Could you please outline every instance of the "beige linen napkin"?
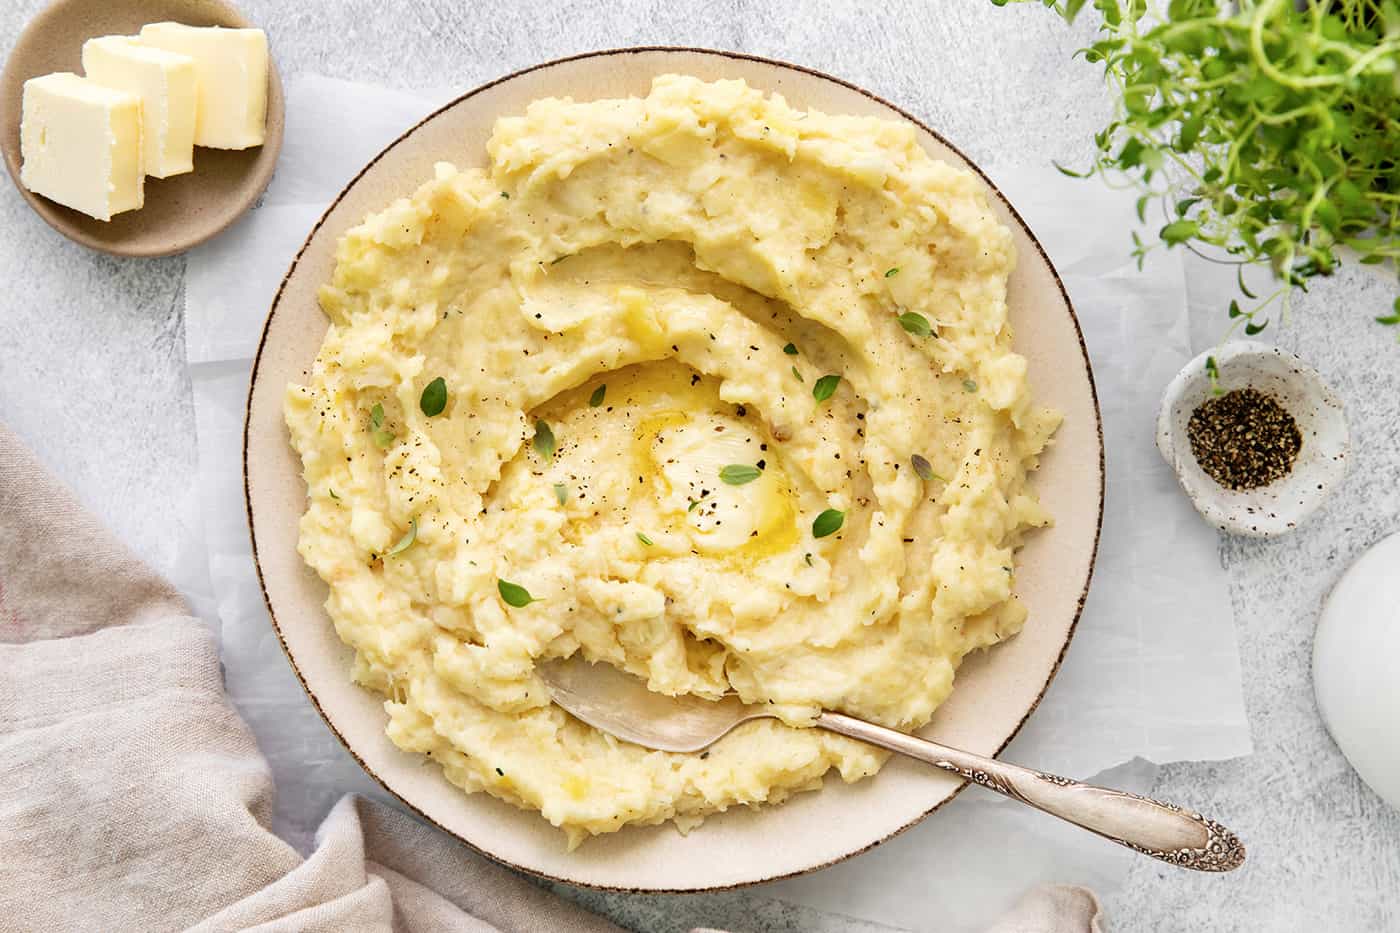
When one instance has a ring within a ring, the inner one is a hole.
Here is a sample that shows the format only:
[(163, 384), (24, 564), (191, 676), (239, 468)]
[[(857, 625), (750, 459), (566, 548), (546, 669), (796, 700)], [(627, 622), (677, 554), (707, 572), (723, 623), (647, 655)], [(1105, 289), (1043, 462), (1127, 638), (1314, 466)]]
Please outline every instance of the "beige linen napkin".
[(215, 639), (171, 587), (123, 549), (47, 475), (11, 433), (0, 425), (0, 929), (11, 931), (241, 930), (282, 931), (619, 931), (619, 927), (566, 903), (397, 810), (360, 798), (343, 798), (319, 828), (316, 850), (306, 860), (268, 830), (273, 790), (268, 766), (223, 691)]
[[(7, 931), (232, 931), (426, 931), (618, 933), (619, 927), (551, 895), (398, 810), (358, 797), (344, 797), (321, 824), (311, 856), (304, 858), (268, 830), (273, 790), (270, 773), (247, 728), (224, 695), (216, 641), (175, 590), (127, 552), (46, 473), (7, 428), (0, 424), (0, 929)], [(1061, 887), (1037, 889), (995, 929), (996, 933), (1097, 933), (1098, 905), (1089, 891)]]

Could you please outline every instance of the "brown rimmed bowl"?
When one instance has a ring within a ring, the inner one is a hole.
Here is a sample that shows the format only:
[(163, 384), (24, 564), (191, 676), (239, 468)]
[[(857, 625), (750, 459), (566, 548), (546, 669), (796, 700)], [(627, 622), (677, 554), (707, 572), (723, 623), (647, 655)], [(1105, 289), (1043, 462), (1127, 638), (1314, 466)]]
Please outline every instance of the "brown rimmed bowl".
[[(537, 97), (571, 96), (578, 100), (646, 94), (655, 75), (676, 71), (705, 79), (738, 78), (804, 108), (905, 119), (917, 125), (928, 152), (951, 163), (982, 173), (946, 141), (900, 109), (846, 82), (797, 66), (728, 52), (666, 48), (641, 48), (592, 53), (536, 66), (480, 87), (426, 118), (377, 155), (333, 202), (293, 261), (269, 314), (253, 371), (245, 430), (245, 488), (258, 571), (273, 623), (296, 673), (326, 722), (368, 772), (421, 817), (503, 863), (552, 879), (593, 887), (637, 891), (702, 891), (756, 883), (814, 870), (864, 851), (915, 824), (959, 792), (960, 780), (895, 759), (877, 777), (849, 786), (830, 776), (821, 792), (799, 794), (778, 807), (730, 809), (683, 837), (671, 826), (636, 828), (592, 839), (573, 853), (565, 852), (563, 835), (540, 817), (482, 794), (468, 795), (449, 783), (427, 757), (402, 752), (387, 739), (381, 700), (350, 682), (351, 650), (340, 641), (323, 609), (327, 589), (297, 555), (298, 521), (306, 506), (306, 488), (282, 418), (287, 383), (305, 379), (327, 328), (315, 292), (332, 274), (336, 240), (348, 228), (431, 177), (434, 161), (484, 166), (486, 141), (496, 118), (521, 112)], [(1010, 204), (987, 182), (993, 208), (1012, 230), (1020, 260), (1010, 282), (1011, 320), (1038, 399), (1059, 408), (1067, 416), (1034, 481), (1056, 524), (1032, 535), (1020, 558), (1016, 590), (1030, 609), (1030, 620), (1017, 638), (965, 661), (952, 695), (921, 734), (984, 754), (999, 752), (1033, 711), (1061, 663), (1086, 597), (1101, 524), (1104, 480), (1101, 425), (1088, 357), (1071, 304), (1045, 253)]]

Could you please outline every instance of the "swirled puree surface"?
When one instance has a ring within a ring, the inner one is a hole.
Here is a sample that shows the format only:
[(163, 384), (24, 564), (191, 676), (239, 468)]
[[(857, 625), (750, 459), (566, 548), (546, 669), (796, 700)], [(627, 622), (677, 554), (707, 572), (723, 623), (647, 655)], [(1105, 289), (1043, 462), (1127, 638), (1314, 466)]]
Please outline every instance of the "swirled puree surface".
[[(488, 172), (438, 164), (435, 177), (342, 236), (333, 277), (319, 298), (331, 324), (307, 384), (288, 387), (285, 414), (309, 490), (299, 552), (329, 586), (327, 608), (340, 637), (355, 650), (354, 680), (385, 697), (389, 736), (400, 748), (432, 756), (452, 783), (539, 811), (576, 844), (590, 834), (673, 820), (682, 831), (735, 804), (770, 804), (819, 785), (832, 767), (848, 782), (874, 774), (885, 753), (804, 725), (823, 707), (909, 730), (925, 723), (950, 690), (961, 657), (1017, 633), (1027, 613), (1013, 594), (1016, 549), (1024, 532), (1049, 520), (1026, 481), (1060, 416), (1030, 401), (1024, 359), (1012, 351), (1005, 292), (1014, 250), (977, 177), (927, 156), (906, 122), (799, 111), (740, 82), (663, 76), (644, 100), (542, 100), (494, 125)], [(749, 722), (702, 754), (657, 753), (608, 737), (553, 706), (534, 664), (576, 652), (643, 677), (654, 691), (770, 703), (782, 719)]]

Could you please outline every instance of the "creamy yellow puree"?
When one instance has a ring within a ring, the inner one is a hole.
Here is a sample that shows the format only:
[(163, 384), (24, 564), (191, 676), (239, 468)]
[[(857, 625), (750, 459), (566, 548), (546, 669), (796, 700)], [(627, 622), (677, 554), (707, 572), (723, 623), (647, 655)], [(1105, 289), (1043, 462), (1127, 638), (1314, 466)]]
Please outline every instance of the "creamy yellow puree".
[[(1029, 401), (1025, 359), (1011, 351), (1005, 291), (1014, 251), (976, 176), (929, 157), (906, 122), (801, 111), (738, 82), (662, 76), (644, 100), (542, 100), (494, 126), (487, 172), (438, 164), (435, 177), (344, 234), (321, 304), (331, 324), (307, 384), (288, 387), (285, 416), (310, 490), (299, 551), (330, 587), (326, 605), (340, 637), (355, 650), (354, 680), (385, 697), (389, 737), (402, 748), (431, 755), (454, 784), (539, 811), (577, 843), (587, 835), (672, 820), (683, 830), (732, 805), (773, 803), (818, 786), (833, 766), (849, 782), (875, 773), (884, 753), (802, 725), (823, 706), (909, 730), (924, 723), (949, 692), (961, 657), (1018, 632), (1026, 612), (1012, 593), (1016, 549), (1024, 531), (1049, 520), (1025, 482), (1059, 417)], [(770, 702), (785, 720), (748, 723), (700, 756), (650, 752), (584, 726), (553, 705), (534, 671), (536, 660), (578, 652), (645, 677), (652, 690)], [(448, 389), (445, 410), (430, 418), (421, 405), (423, 389), (440, 376)], [(817, 538), (813, 522), (827, 509), (844, 513), (838, 532)], [(755, 467), (760, 478), (737, 486), (719, 478), (727, 465)], [(536, 601), (517, 608), (502, 598), (500, 580), (523, 587)], [(813, 389), (828, 374), (841, 380), (825, 401)], [(556, 444), (535, 443), (541, 421)]]

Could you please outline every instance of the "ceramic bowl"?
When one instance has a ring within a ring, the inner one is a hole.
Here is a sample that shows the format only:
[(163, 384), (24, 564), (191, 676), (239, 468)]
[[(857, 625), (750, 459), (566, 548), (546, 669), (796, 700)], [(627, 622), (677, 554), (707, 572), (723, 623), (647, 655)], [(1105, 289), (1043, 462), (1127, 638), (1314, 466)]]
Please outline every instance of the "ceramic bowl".
[[(847, 785), (831, 774), (820, 791), (796, 795), (779, 806), (729, 809), (683, 836), (670, 826), (636, 827), (591, 839), (570, 854), (560, 833), (540, 817), (483, 794), (469, 795), (449, 783), (429, 759), (401, 751), (386, 738), (383, 701), (350, 681), (351, 650), (339, 640), (325, 612), (326, 588), (297, 555), (298, 523), (307, 503), (301, 465), (289, 443), (282, 405), (288, 381), (305, 379), (328, 327), (316, 293), (333, 271), (337, 238), (366, 215), (413, 191), (443, 158), (462, 166), (484, 166), (486, 142), (497, 117), (522, 113), (532, 100), (553, 95), (583, 100), (646, 94), (655, 76), (677, 72), (709, 80), (737, 78), (807, 109), (918, 121), (853, 85), (796, 66), (729, 53), (687, 49), (630, 49), (590, 54), (537, 66), (474, 90), (427, 118), (374, 158), (318, 221), (288, 272), (268, 317), (253, 374), (245, 432), (245, 477), (254, 550), (271, 617), (295, 671), (330, 727), (371, 774), (422, 817), (505, 863), (548, 877), (594, 887), (657, 891), (709, 890), (769, 880), (821, 867), (863, 851), (920, 820), (960, 791), (963, 782), (915, 762), (893, 760), (874, 778)], [(1017, 562), (1016, 591), (1029, 609), (1029, 620), (1016, 638), (965, 660), (952, 695), (921, 734), (990, 756), (1003, 748), (1038, 703), (1061, 661), (1083, 604), (1097, 545), (1103, 502), (1103, 453), (1099, 414), (1086, 352), (1070, 302), (1043, 251), (1007, 201), (986, 181), (990, 207), (1011, 232), (1019, 260), (1009, 282), (1008, 300), (1016, 350), (1025, 355), (1038, 401), (1060, 408), (1066, 418), (1033, 481), (1056, 523), (1029, 536)], [(932, 155), (977, 173), (976, 167), (930, 129), (919, 127), (918, 138)]]
[[(1186, 365), (1167, 387), (1158, 412), (1157, 449), (1174, 470), (1183, 489), (1202, 516), (1222, 531), (1267, 538), (1289, 532), (1315, 510), (1345, 475), (1349, 446), (1349, 435), (1342, 401), (1322, 380), (1316, 371), (1292, 354), (1260, 342), (1237, 341), (1201, 354)], [(1272, 396), (1296, 419), (1303, 443), (1291, 472), (1280, 480), (1260, 488), (1239, 491), (1227, 489), (1206, 474), (1194, 457), (1186, 431), (1192, 412), (1215, 393), (1206, 363), (1215, 359), (1220, 393), (1249, 387)]]
[(134, 34), (147, 22), (173, 21), (198, 26), (250, 27), (254, 25), (225, 0), (57, 0), (32, 19), (9, 55), (0, 78), (0, 148), (14, 184), (35, 212), (50, 226), (73, 241), (97, 250), (125, 257), (153, 257), (182, 252), (204, 242), (228, 227), (256, 202), (270, 182), (281, 147), (284, 122), (283, 91), (275, 64), (269, 59), (268, 108), (265, 141), (261, 147), (235, 151), (196, 147), (193, 172), (162, 179), (146, 177), (144, 207), (101, 221), (29, 191), (20, 182), (20, 125), (23, 81), (58, 70), (80, 73), (82, 44), (93, 36)]

